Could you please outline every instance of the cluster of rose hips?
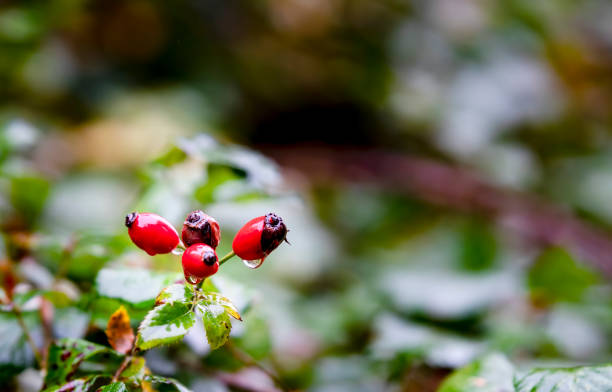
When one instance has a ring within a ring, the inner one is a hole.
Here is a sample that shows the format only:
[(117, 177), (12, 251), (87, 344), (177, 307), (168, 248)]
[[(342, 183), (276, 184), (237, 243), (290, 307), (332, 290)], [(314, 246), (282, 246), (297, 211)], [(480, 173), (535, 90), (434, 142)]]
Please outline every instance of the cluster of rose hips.
[(232, 245), (232, 252), (220, 260), (217, 255), (215, 250), (220, 241), (220, 227), (217, 220), (198, 209), (189, 214), (184, 222), (180, 239), (176, 230), (167, 220), (160, 216), (152, 213), (142, 213), (132, 212), (126, 216), (125, 221), (131, 241), (150, 255), (169, 253), (178, 248), (186, 248), (182, 255), (182, 266), (186, 280), (192, 284), (198, 284), (204, 279), (216, 273), (221, 264), (235, 255), (246, 261), (260, 261), (252, 265), (256, 268), (282, 241), (286, 241), (287, 228), (282, 219), (273, 213), (254, 218), (245, 224), (238, 232), (234, 238)]

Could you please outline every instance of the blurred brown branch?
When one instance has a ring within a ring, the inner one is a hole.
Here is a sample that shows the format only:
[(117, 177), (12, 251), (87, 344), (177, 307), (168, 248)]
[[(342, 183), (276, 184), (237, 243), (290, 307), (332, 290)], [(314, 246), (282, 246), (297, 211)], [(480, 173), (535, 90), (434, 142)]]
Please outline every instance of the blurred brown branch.
[(531, 243), (541, 246), (555, 245), (564, 246), (600, 270), (608, 277), (612, 277), (612, 235), (578, 218), (568, 211), (532, 195), (509, 190), (487, 183), (469, 170), (421, 157), (374, 150), (366, 150), (301, 147), (266, 147), (264, 152), (285, 167), (297, 170), (315, 182), (356, 182), (369, 183), (396, 191), (406, 193), (430, 203), (458, 210), (484, 214), (495, 220), (501, 227), (511, 229)]

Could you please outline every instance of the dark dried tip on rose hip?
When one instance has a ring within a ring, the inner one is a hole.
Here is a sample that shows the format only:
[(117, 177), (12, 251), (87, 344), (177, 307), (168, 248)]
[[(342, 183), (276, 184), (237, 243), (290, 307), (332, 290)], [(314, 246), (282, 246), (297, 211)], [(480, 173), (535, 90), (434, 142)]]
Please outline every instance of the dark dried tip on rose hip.
[(217, 247), (220, 239), (220, 229), (216, 220), (200, 210), (197, 210), (190, 213), (187, 217), (184, 223), (181, 235), (182, 239), (186, 246), (190, 246), (197, 243), (203, 243), (215, 248)]
[(214, 253), (216, 252), (208, 251), (202, 255), (202, 260), (206, 265), (211, 266), (215, 264), (218, 260), (217, 255)]
[(137, 212), (133, 212), (131, 213), (126, 215), (125, 220), (125, 226), (129, 228), (132, 226), (138, 215), (138, 213)]
[(273, 213), (268, 213), (264, 219), (264, 227), (261, 238), (261, 245), (263, 252), (267, 255), (280, 245), (286, 238), (287, 232), (288, 231), (286, 225), (280, 217)]
[(204, 213), (200, 210), (197, 210), (192, 212), (188, 215), (186, 219), (185, 224), (189, 224), (192, 227), (196, 227), (198, 223), (202, 221), (204, 217)]

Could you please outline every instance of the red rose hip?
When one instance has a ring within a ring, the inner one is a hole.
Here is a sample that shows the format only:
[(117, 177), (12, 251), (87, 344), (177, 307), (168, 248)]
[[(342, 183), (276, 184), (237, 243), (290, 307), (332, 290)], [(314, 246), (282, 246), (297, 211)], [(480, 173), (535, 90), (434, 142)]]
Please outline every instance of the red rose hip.
[(217, 255), (214, 249), (208, 245), (199, 243), (201, 244), (194, 244), (186, 249), (182, 256), (182, 265), (185, 278), (190, 284), (196, 284), (200, 282), (205, 278), (215, 274), (218, 271), (219, 263)]
[(232, 246), (234, 253), (244, 260), (248, 261), (253, 260), (264, 259), (286, 239), (287, 229), (282, 219), (274, 213), (269, 214), (255, 218), (245, 224), (239, 231), (234, 238)]
[(213, 218), (200, 210), (195, 210), (188, 215), (184, 223), (181, 235), (183, 242), (187, 247), (197, 243), (204, 243), (216, 249), (220, 240), (220, 228), (218, 222)]
[(125, 224), (128, 229), (128, 233), (131, 239), (138, 247), (142, 249), (150, 255), (170, 253), (178, 245), (179, 241), (178, 233), (170, 223), (160, 216), (152, 213), (142, 213), (132, 212), (125, 217)]

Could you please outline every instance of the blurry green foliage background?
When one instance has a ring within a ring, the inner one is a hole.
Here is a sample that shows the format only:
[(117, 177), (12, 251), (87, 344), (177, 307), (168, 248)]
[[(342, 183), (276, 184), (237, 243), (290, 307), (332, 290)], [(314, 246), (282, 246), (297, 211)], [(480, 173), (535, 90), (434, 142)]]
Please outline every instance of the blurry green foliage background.
[[(54, 336), (83, 337), (105, 345), (102, 329), (119, 301), (98, 296), (93, 284), (101, 267), (123, 266), (180, 271), (176, 255), (149, 257), (131, 245), (122, 224), (124, 214), (133, 210), (158, 212), (178, 227), (189, 210), (201, 207), (218, 219), (224, 229), (220, 254), (229, 249), (233, 233), (250, 218), (273, 210), (286, 219), (292, 246), (282, 245), (258, 271), (247, 270), (238, 261), (226, 264), (219, 274), (239, 283), (237, 293), (224, 293), (234, 301), (253, 298), (243, 324), (235, 325), (232, 340), (256, 359), (272, 366), (290, 387), (319, 391), (433, 391), (449, 372), (490, 351), (502, 351), (517, 366), (612, 362), (612, 287), (593, 259), (565, 248), (534, 243), (477, 210), (441, 206), (405, 189), (344, 180), (342, 173), (326, 173), (339, 180), (319, 182), (308, 171), (286, 170), (240, 144), (271, 155), (298, 147), (397, 153), (424, 158), (469, 171), (493, 186), (511, 193), (533, 195), (543, 204), (568, 214), (608, 234), (612, 223), (612, 3), (605, 0), (530, 1), (526, 0), (330, 0), (28, 1), (0, 1), (0, 218), (3, 239), (0, 252), (4, 288), (13, 268), (22, 287), (49, 287), (57, 276), (66, 279), (68, 298), (55, 298)], [(214, 377), (217, 371), (237, 372), (242, 368), (225, 348), (211, 353), (197, 336), (180, 345), (148, 352), (147, 363), (156, 373), (176, 377), (194, 390), (227, 390), (228, 386)], [(0, 320), (0, 379), (20, 390), (36, 390), (28, 384), (32, 357), (10, 319)], [(129, 308), (134, 325), (145, 316), (146, 308)], [(604, 254), (610, 245), (592, 242), (591, 246)], [(449, 182), (437, 184), (446, 190), (462, 184)]]

